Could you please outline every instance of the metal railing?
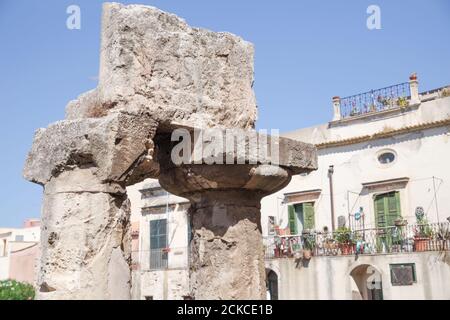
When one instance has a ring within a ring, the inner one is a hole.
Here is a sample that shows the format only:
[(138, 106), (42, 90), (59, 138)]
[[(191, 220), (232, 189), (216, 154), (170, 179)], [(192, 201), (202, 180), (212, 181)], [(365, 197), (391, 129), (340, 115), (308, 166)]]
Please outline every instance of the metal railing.
[(340, 99), (341, 118), (346, 118), (371, 113), (375, 113), (381, 111), (399, 107), (405, 107), (409, 105), (410, 90), (410, 86), (408, 82), (407, 82), (379, 89), (373, 90), (363, 93), (343, 98)]
[(146, 271), (151, 270), (157, 270), (180, 269), (187, 268), (188, 264), (188, 257), (189, 251), (187, 247), (167, 247), (169, 248), (152, 249), (148, 250), (132, 251), (132, 266), (133, 270), (142, 270)]
[(311, 232), (300, 235), (265, 237), (264, 242), (267, 259), (296, 257), (303, 254), (305, 250), (309, 251), (313, 256), (324, 256), (378, 254), (386, 254), (431, 251), (437, 251), (450, 250), (450, 225), (447, 221), (443, 223), (425, 224), (403, 225), (381, 228), (364, 229), (360, 230), (339, 229), (334, 232)]

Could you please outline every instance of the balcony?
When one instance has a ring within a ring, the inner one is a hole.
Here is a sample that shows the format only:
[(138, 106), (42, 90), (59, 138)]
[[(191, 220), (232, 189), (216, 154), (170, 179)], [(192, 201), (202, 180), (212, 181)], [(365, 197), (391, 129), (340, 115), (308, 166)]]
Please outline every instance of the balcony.
[(289, 235), (268, 237), (264, 238), (265, 252), (266, 259), (287, 258), (298, 258), (305, 255), (312, 256), (333, 256), (390, 254), (432, 251), (439, 251), (450, 250), (450, 223), (446, 223), (401, 225), (391, 227), (356, 230), (352, 230), (344, 228), (338, 230), (334, 232), (307, 232), (300, 235)]
[(183, 269), (187, 268), (188, 264), (188, 257), (189, 251), (187, 247), (169, 247), (165, 248), (135, 251), (132, 252), (132, 270), (149, 271), (166, 270), (179, 269)]
[(409, 106), (411, 94), (410, 89), (410, 84), (406, 82), (387, 87), (370, 91), (363, 93), (343, 98), (340, 99), (340, 118), (342, 119), (359, 116), (372, 113), (375, 113), (392, 109), (405, 108)]

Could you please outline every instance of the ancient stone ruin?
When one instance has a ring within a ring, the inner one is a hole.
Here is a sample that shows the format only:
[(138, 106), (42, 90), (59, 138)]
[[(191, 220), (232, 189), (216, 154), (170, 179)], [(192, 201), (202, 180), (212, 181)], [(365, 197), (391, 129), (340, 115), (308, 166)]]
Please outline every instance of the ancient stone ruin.
[[(214, 128), (240, 130), (253, 133), (257, 111), (253, 88), (253, 45), (230, 33), (218, 33), (190, 27), (179, 17), (148, 6), (107, 3), (103, 9), (99, 82), (98, 87), (68, 104), (66, 118), (37, 131), (24, 170), (25, 179), (43, 185), (41, 256), (37, 282), (39, 299), (129, 299), (131, 282), (130, 209), (125, 187), (149, 178), (158, 178), (162, 186), (170, 192), (189, 199), (191, 203), (190, 217), (193, 235), (191, 244), (190, 271), (190, 288), (195, 299), (265, 299), (264, 257), (260, 221), (260, 198), (283, 188), (290, 180), (292, 175), (317, 169), (316, 155), (314, 146), (283, 138), (275, 140), (279, 155), (274, 163), (274, 153), (263, 153), (257, 160), (238, 164), (209, 164), (202, 158), (194, 163), (174, 164), (170, 156), (174, 144), (170, 134), (176, 129)], [(235, 153), (219, 153), (219, 157), (238, 157)]]

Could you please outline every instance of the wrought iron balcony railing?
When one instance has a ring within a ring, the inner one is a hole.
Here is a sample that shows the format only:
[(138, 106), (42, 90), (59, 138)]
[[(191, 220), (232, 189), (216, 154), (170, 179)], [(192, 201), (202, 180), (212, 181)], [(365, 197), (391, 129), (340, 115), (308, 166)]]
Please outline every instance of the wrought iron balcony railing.
[(167, 247), (169, 248), (152, 249), (148, 250), (134, 251), (132, 253), (132, 266), (133, 270), (149, 271), (150, 270), (157, 270), (180, 269), (187, 268), (188, 264), (188, 257), (189, 251), (187, 247)]
[(371, 113), (379, 112), (385, 110), (401, 107), (407, 107), (409, 104), (409, 99), (411, 95), (409, 82), (399, 84), (395, 85), (347, 97), (340, 99), (340, 106), (341, 118), (346, 118)]
[(340, 229), (335, 232), (308, 232), (301, 235), (278, 236), (268, 237), (264, 238), (266, 254), (266, 259), (297, 257), (306, 251), (313, 256), (324, 256), (378, 254), (388, 254), (430, 251), (437, 251), (450, 250), (450, 224), (446, 222), (444, 223), (405, 225), (401, 225), (383, 228), (378, 228), (358, 230)]

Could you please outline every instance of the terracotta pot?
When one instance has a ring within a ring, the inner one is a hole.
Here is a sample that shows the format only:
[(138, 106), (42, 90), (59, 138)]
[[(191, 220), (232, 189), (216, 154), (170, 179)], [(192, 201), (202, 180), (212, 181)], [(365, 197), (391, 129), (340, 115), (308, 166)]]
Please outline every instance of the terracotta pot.
[(398, 220), (394, 221), (395, 226), (400, 227), (405, 226), (407, 225), (407, 221), (405, 220)]
[(351, 244), (341, 244), (340, 247), (342, 255), (352, 255), (355, 250), (355, 245)]
[(418, 237), (414, 239), (414, 244), (416, 253), (417, 252), (421, 252), (426, 251), (428, 250), (428, 246), (430, 238), (426, 238)]
[(303, 258), (307, 260), (311, 259), (312, 255), (312, 251), (308, 249), (304, 249), (303, 252)]

